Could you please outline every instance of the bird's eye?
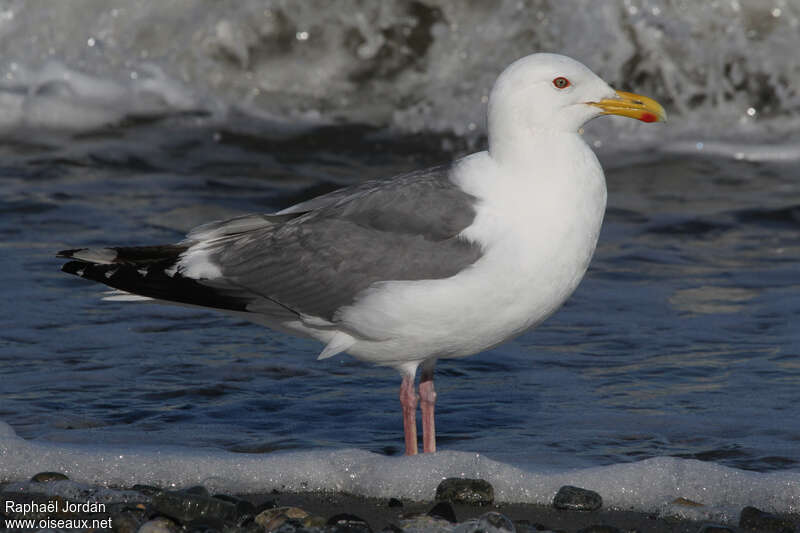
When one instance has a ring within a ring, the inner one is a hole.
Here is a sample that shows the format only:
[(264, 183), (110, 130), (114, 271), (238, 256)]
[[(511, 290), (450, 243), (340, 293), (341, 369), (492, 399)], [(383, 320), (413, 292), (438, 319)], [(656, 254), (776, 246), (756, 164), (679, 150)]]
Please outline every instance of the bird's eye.
[(556, 88), (560, 89), (564, 89), (570, 86), (572, 84), (571, 83), (567, 78), (563, 77), (558, 77), (553, 80), (553, 84)]

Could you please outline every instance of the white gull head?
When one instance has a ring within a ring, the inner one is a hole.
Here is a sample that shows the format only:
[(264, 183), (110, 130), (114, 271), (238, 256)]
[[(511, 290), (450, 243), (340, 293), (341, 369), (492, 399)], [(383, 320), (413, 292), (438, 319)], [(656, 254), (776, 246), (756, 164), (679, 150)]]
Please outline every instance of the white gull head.
[(600, 115), (615, 114), (650, 122), (666, 119), (663, 108), (653, 100), (642, 96), (615, 90), (583, 64), (568, 57), (556, 54), (538, 53), (521, 58), (505, 69), (498, 78), (491, 92), (488, 108), (489, 151), (495, 158), (504, 153), (525, 150), (531, 136), (549, 135), (561, 133), (576, 133), (586, 122)]

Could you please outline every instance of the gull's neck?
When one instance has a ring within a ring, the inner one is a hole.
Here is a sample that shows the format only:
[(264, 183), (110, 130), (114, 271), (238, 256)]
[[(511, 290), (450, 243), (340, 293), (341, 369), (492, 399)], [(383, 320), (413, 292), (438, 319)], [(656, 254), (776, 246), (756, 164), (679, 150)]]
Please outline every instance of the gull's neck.
[(493, 94), (490, 98), (487, 112), (489, 151), (490, 156), (501, 165), (515, 164), (523, 164), (533, 156), (539, 160), (550, 157), (548, 153), (557, 145), (586, 145), (578, 131), (586, 122), (598, 115), (598, 111), (591, 106), (579, 105), (564, 106), (550, 111), (539, 109), (532, 113), (528, 101), (513, 94), (503, 94), (501, 89), (500, 94)]
[(540, 165), (545, 161), (556, 159), (560, 156), (568, 154), (563, 148), (579, 146), (588, 149), (588, 147), (580, 134), (576, 131), (567, 131), (554, 129), (522, 127), (523, 128), (503, 128), (498, 131), (489, 130), (489, 154), (499, 165), (515, 167), (527, 166), (534, 162)]

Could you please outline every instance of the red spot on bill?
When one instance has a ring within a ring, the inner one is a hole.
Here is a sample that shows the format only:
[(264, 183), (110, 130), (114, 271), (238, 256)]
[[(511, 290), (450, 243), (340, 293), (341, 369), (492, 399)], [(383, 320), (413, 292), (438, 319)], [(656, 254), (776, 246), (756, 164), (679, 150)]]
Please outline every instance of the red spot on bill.
[(640, 118), (640, 120), (644, 122), (651, 123), (657, 121), (658, 119), (656, 115), (649, 113), (643, 113)]

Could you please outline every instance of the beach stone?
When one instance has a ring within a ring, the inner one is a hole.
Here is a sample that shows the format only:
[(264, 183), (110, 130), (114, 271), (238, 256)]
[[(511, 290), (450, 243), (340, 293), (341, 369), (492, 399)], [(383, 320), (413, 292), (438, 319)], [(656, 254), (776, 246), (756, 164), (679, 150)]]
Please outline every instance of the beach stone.
[(355, 515), (344, 513), (340, 513), (329, 518), (326, 525), (329, 526), (329, 531), (337, 533), (372, 533), (372, 529), (365, 520)]
[(256, 508), (251, 502), (225, 494), (216, 494), (212, 496), (214, 498), (229, 502), (236, 506), (236, 523), (240, 526), (249, 521), (253, 520), (258, 513), (256, 512)]
[(558, 509), (565, 510), (596, 511), (602, 507), (602, 499), (600, 495), (594, 491), (566, 485), (561, 487), (555, 496), (553, 502), (553, 506)]
[(401, 530), (407, 533), (452, 533), (454, 524), (441, 518), (424, 514), (420, 514), (402, 518), (400, 521)]
[(203, 496), (210, 497), (209, 491), (204, 487), (200, 485), (196, 485), (179, 491), (188, 494), (198, 495)]
[(68, 480), (69, 478), (65, 474), (57, 472), (40, 472), (31, 477), (31, 482), (37, 482), (42, 483), (47, 482)]
[(309, 513), (297, 507), (284, 507), (286, 506), (267, 509), (257, 514), (254, 519), (255, 523), (260, 526), (266, 531), (276, 531), (281, 528), (287, 523), (296, 529), (298, 526), (302, 526), (302, 521), (310, 516)]
[(478, 527), (478, 521), (476, 518), (472, 518), (465, 521), (457, 525), (452, 531), (452, 533), (481, 533)]
[(301, 523), (304, 528), (322, 528), (327, 525), (327, 521), (324, 517), (316, 515), (310, 515), (302, 520)]
[(168, 518), (164, 517), (156, 517), (156, 518), (149, 520), (141, 525), (137, 531), (137, 533), (177, 533), (180, 529), (177, 524)]
[(514, 521), (514, 525), (517, 533), (533, 533), (543, 531), (550, 531), (553, 529), (540, 523), (533, 523), (528, 520), (524, 519), (520, 520)]
[(704, 504), (682, 497), (678, 497), (671, 502), (672, 504), (679, 505), (687, 507), (703, 507)]
[(492, 485), (485, 480), (477, 479), (455, 478), (447, 478), (440, 483), (436, 490), (436, 498), (437, 500), (470, 505), (489, 505), (493, 503), (494, 497), (494, 491)]
[(297, 521), (290, 519), (281, 524), (277, 529), (271, 530), (275, 533), (296, 533), (305, 531), (300, 525)]
[(697, 533), (735, 533), (734, 530), (725, 526), (714, 524), (703, 524)]
[(232, 503), (208, 496), (187, 493), (183, 491), (177, 492), (165, 491), (153, 496), (151, 504), (158, 512), (181, 523), (200, 522), (231, 522), (237, 519), (237, 507)]
[(439, 502), (429, 511), (428, 511), (427, 515), (436, 518), (440, 518), (447, 521), (451, 523), (455, 523), (458, 521), (454, 510), (452, 506), (449, 502)]
[(508, 518), (500, 513), (494, 512), (489, 512), (477, 518), (470, 519), (458, 525), (453, 529), (453, 533), (516, 533), (516, 529), (513, 522)]
[(151, 496), (164, 491), (161, 488), (154, 486), (142, 484), (136, 484), (131, 487), (131, 489), (140, 493), (146, 496)]
[(741, 511), (740, 516), (739, 527), (746, 530), (753, 530), (765, 533), (794, 533), (795, 529), (791, 522), (780, 518), (770, 513), (762, 511), (756, 507), (748, 506)]
[(483, 531), (489, 533), (515, 533), (516, 529), (513, 523), (509, 518), (502, 514), (497, 512), (488, 512), (481, 516), (478, 521), (478, 527)]
[(134, 511), (126, 510), (112, 515), (111, 518), (112, 529), (114, 533), (135, 533), (140, 527), (144, 521), (144, 513), (140, 510)]
[[(263, 511), (259, 514), (257, 518), (260, 518), (260, 521), (268, 521), (281, 515), (292, 519), (302, 519), (308, 517), (309, 513), (302, 509), (297, 507), (274, 507)], [(256, 523), (260, 523), (258, 519)]]

